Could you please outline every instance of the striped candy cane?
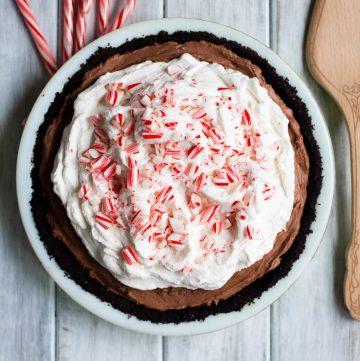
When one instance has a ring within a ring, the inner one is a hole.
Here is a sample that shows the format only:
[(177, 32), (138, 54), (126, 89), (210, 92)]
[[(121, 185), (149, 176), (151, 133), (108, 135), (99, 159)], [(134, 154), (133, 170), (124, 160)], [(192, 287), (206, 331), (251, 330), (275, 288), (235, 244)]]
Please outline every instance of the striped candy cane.
[(79, 50), (85, 45), (86, 29), (87, 24), (86, 21), (87, 14), (88, 14), (90, 10), (93, 3), (93, 1), (91, 0), (79, 0), (78, 5), (76, 23), (75, 49), (75, 52)]
[(63, 26), (63, 44), (62, 59), (62, 63), (69, 59), (72, 55), (73, 51), (73, 47), (74, 25), (74, 0), (64, 0), (63, 11), (64, 11)]
[(50, 50), (46, 40), (40, 29), (38, 24), (35, 18), (32, 13), (29, 5), (28, 0), (15, 0), (18, 7), (21, 13), (28, 28), (36, 46), (39, 52), (41, 58), (46, 68), (50, 75), (54, 74), (58, 67), (57, 63), (51, 51)]
[(99, 36), (103, 34), (104, 33), (107, 26), (109, 14), (109, 9), (110, 1), (108, 0), (99, 0), (98, 16), (97, 27), (97, 33)]
[(125, 4), (124, 5), (121, 9), (115, 20), (107, 27), (105, 32), (110, 32), (120, 28), (125, 22), (131, 14), (134, 9), (136, 5), (136, 0), (125, 0)]

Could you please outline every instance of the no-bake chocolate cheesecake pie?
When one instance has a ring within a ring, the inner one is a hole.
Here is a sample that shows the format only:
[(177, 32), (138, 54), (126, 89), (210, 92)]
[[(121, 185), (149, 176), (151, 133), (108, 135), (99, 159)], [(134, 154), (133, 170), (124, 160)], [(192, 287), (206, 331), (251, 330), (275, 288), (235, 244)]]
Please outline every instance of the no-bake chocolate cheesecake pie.
[(210, 314), (238, 309), (258, 296), (287, 273), (301, 252), (315, 214), (314, 209), (321, 184), (321, 161), (306, 108), (292, 87), (258, 54), (238, 44), (203, 33), (180, 33), (170, 34), (165, 33), (131, 41), (118, 48), (99, 49), (68, 82), (52, 104), (39, 131), (34, 157), (32, 210), (40, 233), (49, 253), (70, 276), (85, 289), (125, 312), (156, 322), (177, 322), (203, 318)]

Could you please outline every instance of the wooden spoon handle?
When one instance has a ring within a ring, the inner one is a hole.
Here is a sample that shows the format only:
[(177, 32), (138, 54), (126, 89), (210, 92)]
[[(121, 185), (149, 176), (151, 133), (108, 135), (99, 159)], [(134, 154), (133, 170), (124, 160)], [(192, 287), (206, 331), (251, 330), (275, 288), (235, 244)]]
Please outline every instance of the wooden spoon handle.
[(352, 205), (353, 210), (352, 215), (352, 238), (347, 250), (346, 259), (346, 271), (344, 287), (344, 295), (345, 303), (351, 315), (355, 319), (360, 320), (360, 86), (359, 83), (352, 86), (343, 86), (343, 97), (340, 102), (348, 121), (350, 141), (351, 145), (352, 167), (352, 188), (353, 192)]

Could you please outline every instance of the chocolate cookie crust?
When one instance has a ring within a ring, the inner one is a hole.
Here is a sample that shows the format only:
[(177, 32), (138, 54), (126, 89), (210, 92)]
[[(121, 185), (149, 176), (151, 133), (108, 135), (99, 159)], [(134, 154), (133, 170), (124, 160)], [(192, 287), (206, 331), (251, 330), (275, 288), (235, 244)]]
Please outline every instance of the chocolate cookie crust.
[[(236, 43), (217, 38), (207, 33), (191, 33), (180, 32), (170, 35), (165, 33), (133, 40), (124, 44), (118, 48), (104, 48), (97, 51), (68, 82), (61, 93), (57, 95), (53, 103), (46, 114), (44, 122), (39, 129), (34, 154), (34, 168), (32, 174), (34, 189), (31, 205), (36, 223), (49, 254), (54, 257), (58, 263), (68, 274), (72, 279), (85, 289), (93, 293), (104, 301), (111, 303), (114, 307), (143, 319), (147, 319), (156, 322), (178, 322), (196, 319), (202, 319), (211, 314), (230, 311), (239, 309), (247, 303), (260, 296), (263, 291), (275, 284), (277, 280), (286, 275), (304, 247), (306, 235), (310, 232), (310, 225), (315, 217), (315, 203), (321, 187), (321, 160), (319, 150), (312, 135), (312, 126), (304, 103), (297, 97), (295, 89), (290, 86), (286, 80), (278, 76), (273, 68), (255, 52)], [(108, 58), (118, 53), (124, 53), (150, 45), (174, 41), (178, 43), (183, 43), (191, 40), (196, 41), (204, 40), (208, 42), (227, 47), (236, 54), (249, 60), (260, 67), (266, 80), (274, 89), (287, 105), (292, 109), (299, 124), (310, 159), (310, 169), (308, 193), (300, 231), (289, 251), (283, 256), (281, 265), (230, 298), (215, 305), (207, 306), (191, 307), (181, 310), (156, 311), (152, 309), (148, 309), (111, 292), (90, 276), (79, 265), (67, 248), (53, 236), (46, 217), (46, 200), (42, 195), (39, 176), (37, 170), (41, 162), (42, 142), (48, 127), (63, 105), (66, 95), (79, 86), (86, 71), (101, 63)]]

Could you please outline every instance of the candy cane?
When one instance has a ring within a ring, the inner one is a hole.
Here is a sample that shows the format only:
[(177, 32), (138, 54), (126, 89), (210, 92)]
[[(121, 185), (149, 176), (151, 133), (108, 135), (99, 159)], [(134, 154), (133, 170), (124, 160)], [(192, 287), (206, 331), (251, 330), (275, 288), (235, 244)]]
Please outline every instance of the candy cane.
[(69, 59), (72, 55), (73, 49), (74, 15), (74, 0), (64, 0), (63, 11), (64, 11), (63, 24), (63, 44), (62, 59), (62, 63)]
[(109, 12), (109, 5), (110, 1), (108, 0), (99, 0), (98, 18), (97, 27), (97, 33), (99, 36), (103, 34), (106, 28), (108, 22)]
[(41, 58), (46, 68), (50, 75), (54, 74), (58, 68), (57, 63), (52, 53), (49, 48), (46, 40), (40, 29), (38, 24), (35, 18), (32, 13), (29, 5), (28, 0), (15, 0), (18, 7), (21, 13), (28, 28), (36, 46), (39, 52)]
[(131, 14), (134, 9), (136, 4), (136, 0), (126, 0), (124, 5), (121, 9), (115, 20), (106, 28), (105, 33), (110, 32), (120, 28), (125, 22)]
[(77, 51), (81, 49), (85, 44), (86, 26), (87, 26), (86, 19), (87, 15), (90, 11), (91, 7), (93, 3), (92, 0), (79, 0), (77, 12), (76, 25), (75, 47), (75, 51)]

